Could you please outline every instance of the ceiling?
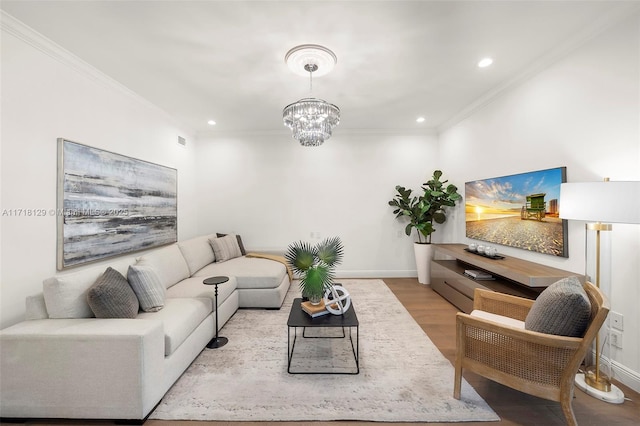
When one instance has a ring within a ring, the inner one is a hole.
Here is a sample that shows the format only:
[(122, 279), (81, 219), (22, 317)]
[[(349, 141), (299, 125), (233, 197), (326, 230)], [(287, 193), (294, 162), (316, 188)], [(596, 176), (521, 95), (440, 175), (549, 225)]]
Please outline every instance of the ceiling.
[[(175, 117), (179, 122), (196, 134), (287, 131), (282, 124), (282, 107), (309, 95), (309, 79), (293, 74), (283, 61), (287, 51), (298, 44), (319, 43), (334, 51), (338, 59), (335, 69), (328, 75), (314, 79), (312, 95), (338, 105), (343, 113), (338, 129), (391, 131), (423, 129), (437, 132), (461, 118), (470, 108), (553, 60), (608, 25), (637, 10), (638, 2), (594, 1), (278, 1), (149, 0), (129, 1), (26, 1), (2, 0), (0, 8)], [(481, 70), (476, 62), (487, 56), (494, 58), (494, 65)], [(425, 116), (424, 124), (415, 123), (418, 116)], [(217, 122), (216, 127), (206, 124), (211, 118)]]

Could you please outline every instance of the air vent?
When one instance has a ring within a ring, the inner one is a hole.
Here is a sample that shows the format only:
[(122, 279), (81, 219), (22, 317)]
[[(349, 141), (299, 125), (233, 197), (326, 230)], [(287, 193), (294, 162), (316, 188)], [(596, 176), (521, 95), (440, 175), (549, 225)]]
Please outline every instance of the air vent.
[(186, 139), (184, 137), (178, 136), (178, 143), (184, 146), (186, 146)]

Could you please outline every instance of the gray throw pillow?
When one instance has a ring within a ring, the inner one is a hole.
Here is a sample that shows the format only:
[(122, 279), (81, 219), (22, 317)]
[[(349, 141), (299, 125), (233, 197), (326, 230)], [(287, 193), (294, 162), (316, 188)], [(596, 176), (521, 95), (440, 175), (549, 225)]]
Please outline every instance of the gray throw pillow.
[(591, 306), (590, 301), (581, 283), (577, 277), (573, 276), (562, 279), (551, 285), (539, 295), (525, 319), (525, 329), (542, 333), (574, 337), (582, 337), (589, 323), (591, 312)]
[(87, 293), (87, 301), (92, 311), (97, 318), (135, 318), (138, 312), (139, 304), (137, 297), (125, 277), (113, 268), (109, 267), (106, 270), (89, 289)]
[(150, 266), (136, 265), (131, 265), (128, 270), (127, 277), (132, 288), (139, 302), (141, 309), (146, 312), (155, 312), (161, 310), (164, 306), (166, 293), (166, 289), (155, 271)]

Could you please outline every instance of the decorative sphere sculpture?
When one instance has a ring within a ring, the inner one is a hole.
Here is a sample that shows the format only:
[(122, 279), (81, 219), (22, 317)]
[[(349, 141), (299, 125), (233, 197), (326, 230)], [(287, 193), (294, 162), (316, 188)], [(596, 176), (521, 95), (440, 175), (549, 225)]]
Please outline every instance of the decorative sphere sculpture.
[(325, 292), (324, 299), (325, 307), (331, 314), (336, 315), (341, 315), (345, 313), (350, 307), (351, 303), (350, 299), (350, 295), (344, 287), (340, 285), (333, 285)]

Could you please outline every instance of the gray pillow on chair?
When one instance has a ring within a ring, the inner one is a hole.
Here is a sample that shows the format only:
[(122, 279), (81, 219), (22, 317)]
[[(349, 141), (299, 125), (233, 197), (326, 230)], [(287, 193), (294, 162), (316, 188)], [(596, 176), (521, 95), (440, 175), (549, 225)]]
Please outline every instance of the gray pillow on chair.
[(591, 306), (590, 301), (581, 283), (574, 275), (560, 280), (551, 285), (540, 294), (534, 303), (525, 320), (525, 329), (542, 333), (574, 337), (582, 337), (588, 326), (591, 313)]
[(139, 308), (139, 302), (133, 290), (124, 276), (113, 268), (109, 267), (106, 270), (89, 289), (87, 293), (87, 301), (96, 318), (136, 318)]

